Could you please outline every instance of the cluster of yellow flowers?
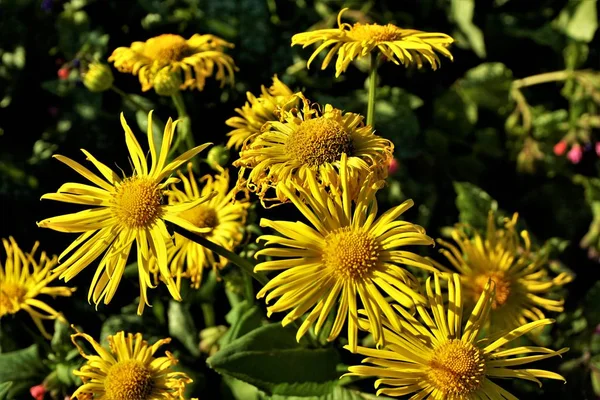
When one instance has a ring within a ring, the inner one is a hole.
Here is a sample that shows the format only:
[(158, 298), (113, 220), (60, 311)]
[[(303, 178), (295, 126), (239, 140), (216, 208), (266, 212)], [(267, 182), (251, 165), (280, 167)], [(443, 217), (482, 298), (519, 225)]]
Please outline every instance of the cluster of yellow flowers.
[[(380, 214), (375, 194), (383, 187), (394, 148), (390, 141), (375, 134), (374, 128), (358, 114), (311, 102), (303, 93), (293, 91), (275, 76), (271, 88), (262, 87), (258, 97), (248, 93), (248, 101), (226, 124), (232, 128), (227, 147), (241, 150), (233, 164), (240, 172), (232, 190), (227, 169), (197, 180), (190, 161), (210, 144), (193, 147), (170, 161), (169, 157), (178, 121), (167, 120), (160, 149), (154, 141), (151, 111), (148, 116), (148, 157), (122, 115), (121, 120), (133, 171), (124, 177), (82, 149), (97, 173), (62, 155), (54, 156), (88, 180), (89, 184), (67, 183), (41, 198), (83, 205), (83, 211), (41, 220), (38, 226), (80, 235), (57, 257), (35, 256), (38, 243), (30, 253), (23, 253), (12, 238), (3, 241), (7, 256), (0, 273), (0, 317), (23, 310), (29, 313), (45, 336), (49, 336), (40, 321), (64, 317), (36, 297), (40, 295), (69, 296), (74, 289), (48, 286), (57, 276), (67, 282), (100, 257), (87, 297), (95, 305), (112, 301), (135, 245), (140, 292), (138, 315), (149, 304), (147, 290), (164, 282), (173, 299), (181, 301), (181, 279), (190, 279), (193, 288), (200, 287), (205, 267), (220, 271), (229, 260), (184, 236), (169, 233), (168, 224), (176, 225), (231, 252), (241, 243), (252, 192), (266, 208), (276, 205), (294, 206), (309, 223), (262, 219), (259, 224), (276, 232), (258, 237), (265, 245), (254, 257), (269, 257), (255, 266), (255, 272), (278, 272), (256, 295), (269, 303), (268, 314), (284, 311), (283, 326), (302, 318), (297, 334), (298, 340), (310, 330), (328, 329), (328, 341), (336, 340), (346, 325), (348, 351), (365, 355), (364, 365), (349, 367), (349, 375), (375, 376), (378, 394), (437, 399), (516, 398), (489, 378), (564, 379), (558, 374), (543, 370), (510, 368), (562, 354), (566, 351), (526, 346), (505, 348), (515, 339), (552, 323), (541, 310), (562, 312), (562, 301), (544, 295), (570, 281), (566, 273), (550, 278), (545, 257), (533, 249), (527, 232), (516, 232), (517, 214), (498, 229), (494, 214), (490, 212), (486, 236), (466, 234), (470, 227), (457, 225), (451, 235), (457, 245), (438, 240), (452, 268), (408, 250), (406, 246), (435, 244), (422, 227), (398, 218), (414, 205), (411, 199)], [(76, 374), (83, 382), (71, 398), (146, 399), (182, 399), (185, 385), (192, 380), (184, 373), (169, 370), (178, 361), (169, 353), (155, 359), (154, 354), (169, 338), (150, 345), (138, 334), (119, 332), (109, 338), (110, 349), (103, 348), (91, 337), (78, 331), (71, 338), (87, 362)], [(207, 77), (214, 75), (221, 83), (233, 82), (235, 63), (223, 50), (233, 45), (212, 35), (193, 35), (189, 40), (170, 34), (116, 49), (109, 58), (118, 70), (139, 76), (143, 92), (154, 87), (159, 95), (190, 88), (202, 90)], [(421, 32), (389, 25), (341, 23), (342, 10), (338, 17), (338, 27), (296, 34), (291, 45), (321, 43), (307, 63), (331, 46), (321, 65), (324, 69), (337, 54), (336, 76), (344, 72), (355, 58), (373, 54), (397, 64), (422, 66), (425, 60), (435, 70), (440, 63), (437, 52), (451, 59), (448, 47), (454, 40), (446, 34)], [(359, 345), (361, 332), (371, 333), (377, 349)], [(75, 340), (85, 339), (98, 355), (88, 355)], [(424, 285), (413, 273), (414, 268), (431, 274)], [(333, 313), (333, 324), (324, 324)]]

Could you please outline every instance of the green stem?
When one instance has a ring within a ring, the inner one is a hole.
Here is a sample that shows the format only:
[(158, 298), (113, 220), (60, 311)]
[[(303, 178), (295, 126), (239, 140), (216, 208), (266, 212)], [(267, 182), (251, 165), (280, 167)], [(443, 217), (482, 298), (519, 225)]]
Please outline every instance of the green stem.
[(136, 108), (139, 110), (145, 112), (143, 113), (148, 113), (150, 110), (143, 105), (130, 95), (113, 85), (110, 89), (121, 96), (124, 100), (130, 103)]
[(563, 70), (565, 71), (558, 71), (540, 74), (531, 76), (521, 79), (513, 81), (512, 84), (513, 87), (518, 89), (519, 88), (531, 86), (539, 84), (559, 81), (563, 81), (575, 75), (576, 71)]
[(232, 252), (209, 240), (201, 236), (188, 231), (187, 230), (176, 225), (172, 225), (175, 232), (194, 242), (195, 242), (221, 256), (227, 259), (242, 269), (247, 274), (256, 280), (264, 286), (268, 283), (269, 279), (263, 274), (259, 272), (254, 272), (254, 265), (249, 261)]
[(369, 78), (368, 106), (367, 115), (367, 125), (371, 125), (373, 128), (374, 120), (374, 113), (375, 101), (377, 85), (377, 70), (378, 66), (377, 53), (372, 51), (371, 56), (371, 60)]
[(246, 274), (244, 274), (244, 288), (245, 298), (250, 302), (254, 301), (254, 290), (252, 280), (250, 276)]
[(201, 308), (204, 319), (205, 325), (205, 327), (212, 327), (216, 325), (214, 308), (212, 303), (204, 302), (202, 303), (201, 304)]
[[(172, 99), (178, 114), (178, 118), (181, 120), (180, 124), (180, 131), (178, 136), (181, 136), (180, 140), (184, 140), (185, 142), (186, 149), (182, 149), (182, 151), (186, 151), (196, 146), (191, 132), (191, 121), (187, 113), (184, 101), (180, 91), (171, 96)], [(180, 141), (178, 141), (178, 145), (182, 145)]]

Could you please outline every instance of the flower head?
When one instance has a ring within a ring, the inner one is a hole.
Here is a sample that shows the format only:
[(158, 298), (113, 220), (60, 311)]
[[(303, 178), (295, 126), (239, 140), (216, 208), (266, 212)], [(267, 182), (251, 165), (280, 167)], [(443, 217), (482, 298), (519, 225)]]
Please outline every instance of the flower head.
[[(309, 170), (315, 171), (319, 182), (323, 179), (323, 170), (331, 166), (339, 167), (342, 155), (347, 154), (349, 180), (355, 192), (369, 173), (374, 170), (379, 178), (384, 178), (387, 174), (387, 168), (393, 152), (393, 144), (388, 140), (374, 134), (371, 125), (364, 126), (362, 115), (351, 113), (344, 113), (328, 104), (321, 112), (318, 107), (312, 107), (304, 97), (302, 110), (282, 111), (281, 122), (268, 122), (262, 132), (250, 137), (240, 153), (240, 158), (232, 164), (240, 169), (237, 187), (245, 187), (258, 195), (264, 206), (264, 201), (285, 202), (286, 198), (281, 189), (282, 185), (292, 182), (306, 186), (307, 174)], [(267, 198), (269, 189), (275, 189), (276, 198)]]
[(281, 109), (288, 110), (297, 105), (298, 99), (293, 93), (291, 89), (281, 81), (280, 81), (276, 74), (273, 78), (273, 83), (269, 89), (261, 85), (261, 95), (257, 97), (247, 91), (247, 98), (248, 100), (242, 108), (236, 108), (235, 111), (240, 115), (229, 118), (225, 123), (229, 126), (235, 129), (228, 133), (229, 139), (226, 147), (239, 149), (246, 139), (261, 131), (265, 123), (279, 120), (280, 113)]
[(169, 221), (193, 232), (200, 232), (194, 225), (179, 216), (183, 212), (193, 208), (208, 198), (199, 198), (192, 202), (173, 205), (164, 204), (164, 196), (168, 186), (179, 179), (169, 176), (210, 144), (205, 144), (189, 150), (167, 164), (167, 156), (172, 143), (176, 123), (169, 119), (166, 124), (161, 148), (158, 153), (154, 142), (152, 128), (152, 112), (148, 117), (148, 136), (151, 164), (148, 168), (145, 153), (121, 113), (121, 123), (125, 132), (125, 139), (134, 171), (130, 176), (122, 177), (85, 150), (83, 152), (102, 175), (97, 175), (75, 161), (60, 155), (53, 156), (72, 168), (95, 185), (68, 183), (61, 186), (56, 193), (45, 194), (42, 198), (88, 206), (84, 211), (46, 219), (38, 223), (38, 226), (65, 232), (75, 232), (81, 234), (59, 257), (60, 277), (66, 281), (71, 280), (98, 257), (103, 254), (89, 289), (88, 298), (98, 305), (103, 299), (106, 305), (111, 301), (122, 277), (132, 247), (136, 242), (140, 292), (139, 315), (147, 302), (146, 288), (154, 287), (150, 280), (150, 267), (156, 262), (162, 278), (174, 299), (182, 300), (168, 267), (167, 245), (172, 240), (164, 221)]
[[(549, 277), (547, 266), (547, 255), (532, 250), (528, 231), (516, 232), (518, 214), (514, 214), (512, 218), (505, 221), (504, 229), (497, 229), (495, 221), (494, 212), (489, 212), (486, 238), (482, 238), (477, 231), (471, 239), (466, 232), (467, 226), (459, 225), (452, 232), (452, 236), (458, 247), (443, 240), (437, 240), (444, 247), (440, 251), (459, 273), (465, 290), (465, 304), (474, 307), (489, 278), (494, 282), (496, 295), (492, 303), (493, 312), (490, 318), (490, 326), (494, 331), (509, 330), (533, 321), (545, 318), (542, 309), (557, 312), (563, 312), (563, 300), (549, 299), (547, 294), (572, 280), (571, 276), (564, 272), (553, 278)], [(434, 265), (443, 270), (450, 271), (445, 267), (433, 260)]]
[(379, 51), (387, 59), (398, 65), (402, 64), (406, 66), (414, 64), (421, 68), (425, 59), (435, 71), (440, 63), (436, 51), (453, 60), (452, 53), (446, 48), (455, 41), (452, 37), (442, 33), (432, 33), (400, 28), (392, 24), (385, 25), (356, 23), (352, 25), (341, 22), (342, 14), (349, 9), (343, 8), (338, 15), (338, 28), (324, 29), (296, 34), (292, 38), (292, 46), (299, 45), (306, 47), (314, 43), (323, 42), (313, 53), (307, 63), (308, 68), (317, 55), (331, 46), (320, 68), (325, 69), (337, 53), (336, 70), (336, 78), (345, 71), (350, 63), (356, 58), (365, 56), (374, 51)]
[[(184, 372), (175, 372), (170, 368), (179, 362), (168, 350), (162, 358), (153, 356), (162, 345), (170, 343), (170, 338), (162, 339), (151, 345), (143, 339), (140, 333), (133, 334), (121, 331), (114, 335), (108, 337), (109, 349), (105, 349), (89, 335), (77, 331), (71, 338), (81, 355), (86, 359), (86, 363), (78, 370), (72, 372), (81, 379), (83, 383), (73, 394), (71, 398), (81, 400), (94, 397), (115, 400), (149, 400), (153, 399), (176, 400), (183, 400), (185, 385), (193, 381)], [(75, 341), (79, 338), (86, 340), (93, 348), (98, 355), (87, 354), (81, 346)]]
[(38, 257), (36, 253), (40, 242), (35, 243), (32, 250), (28, 253), (24, 253), (13, 238), (2, 239), (6, 255), (3, 265), (0, 261), (0, 318), (10, 314), (16, 314), (20, 309), (28, 313), (45, 338), (50, 339), (51, 337), (43, 326), (42, 320), (53, 320), (58, 319), (66, 322), (63, 315), (38, 298), (39, 295), (60, 296), (69, 297), (75, 289), (67, 287), (50, 287), (49, 284), (58, 276), (50, 270), (57, 265), (57, 256), (49, 257), (43, 251)]
[(339, 176), (331, 166), (328, 171), (339, 179), (329, 179), (330, 185), (319, 186), (315, 171), (308, 169), (306, 174), (309, 190), (297, 184), (294, 190), (282, 185), (284, 193), (313, 226), (298, 222), (261, 220), (260, 226), (271, 228), (282, 235), (264, 235), (258, 238), (270, 246), (257, 252), (256, 256), (273, 256), (281, 259), (258, 263), (254, 271), (282, 271), (262, 288), (257, 297), (266, 297), (266, 303), (279, 299), (267, 309), (269, 313), (291, 310), (283, 319), (283, 325), (287, 325), (311, 310), (297, 332), (298, 341), (313, 324), (316, 334), (320, 331), (329, 314), (336, 308), (336, 318), (329, 332), (328, 340), (333, 341), (340, 333), (347, 319), (349, 346), (355, 350), (357, 343), (357, 311), (360, 303), (368, 312), (375, 341), (383, 343), (381, 316), (393, 313), (385, 297), (389, 296), (395, 301), (407, 307), (426, 300), (419, 292), (417, 279), (403, 266), (407, 265), (435, 272), (429, 262), (416, 254), (402, 249), (406, 245), (432, 245), (433, 241), (420, 226), (397, 219), (414, 203), (409, 200), (389, 210), (378, 218), (375, 193), (382, 183), (370, 175), (353, 202), (349, 188), (350, 177), (347, 156), (343, 155)]
[(202, 35), (196, 34), (187, 40), (176, 34), (163, 34), (143, 42), (133, 42), (130, 47), (120, 47), (114, 50), (108, 61), (114, 62), (115, 67), (122, 72), (138, 75), (143, 91), (151, 89), (155, 84), (157, 77), (163, 81), (165, 75), (164, 71), (183, 74), (183, 82), (179, 88), (183, 89), (194, 88), (198, 90), (203, 90), (206, 79), (216, 73), (215, 78), (221, 82), (221, 86), (228, 82), (233, 83), (236, 67), (232, 58), (224, 52), (225, 48), (232, 48), (233, 44), (210, 34)]
[[(536, 369), (514, 369), (510, 368), (559, 355), (566, 352), (567, 348), (556, 351), (547, 348), (526, 346), (504, 350), (505, 345), (536, 328), (551, 324), (553, 320), (545, 319), (522, 325), (498, 338), (477, 339), (480, 330), (489, 315), (494, 297), (493, 284), (487, 283), (463, 329), (463, 308), (460, 278), (455, 274), (448, 277), (448, 305), (444, 304), (439, 275), (435, 274), (433, 286), (432, 279), (428, 278), (426, 288), (429, 306), (417, 305), (419, 319), (397, 306), (393, 306), (398, 313), (395, 317), (403, 329), (396, 329), (390, 320), (386, 320), (383, 332), (387, 344), (381, 349), (358, 347), (358, 353), (367, 356), (362, 362), (368, 365), (350, 366), (348, 375), (378, 377), (374, 387), (385, 386), (377, 390), (377, 395), (398, 396), (413, 394), (414, 399), (450, 400), (469, 399), (517, 399), (489, 378), (513, 378), (530, 380), (542, 384), (537, 378), (564, 380), (561, 375), (548, 371)], [(359, 320), (360, 326), (368, 329), (371, 317)]]
[(112, 72), (109, 66), (105, 64), (97, 62), (93, 62), (88, 65), (87, 70), (83, 77), (83, 82), (85, 86), (89, 90), (93, 92), (101, 92), (110, 89), (113, 83), (114, 79)]
[[(179, 176), (183, 184), (183, 191), (173, 185), (169, 195), (169, 204), (173, 205), (182, 204), (215, 194), (211, 199), (177, 215), (193, 225), (202, 236), (228, 250), (232, 250), (242, 241), (244, 228), (250, 202), (245, 198), (234, 201), (234, 191), (229, 189), (229, 172), (225, 170), (215, 176), (207, 175), (200, 179), (199, 185), (193, 173), (191, 164), (188, 164), (188, 178), (179, 172)], [(177, 277), (179, 286), (179, 282), (182, 276), (191, 279), (192, 287), (199, 288), (202, 281), (204, 268), (212, 268), (216, 273), (227, 264), (228, 260), (176, 233), (175, 238), (175, 246), (171, 247), (168, 252), (170, 263), (171, 273)]]

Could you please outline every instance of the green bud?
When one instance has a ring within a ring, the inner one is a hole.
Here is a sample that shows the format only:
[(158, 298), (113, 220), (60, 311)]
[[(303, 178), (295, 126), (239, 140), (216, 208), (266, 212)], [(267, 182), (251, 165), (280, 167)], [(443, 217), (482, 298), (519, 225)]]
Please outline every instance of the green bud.
[(176, 72), (172, 72), (169, 68), (163, 68), (157, 72), (154, 78), (153, 85), (155, 91), (158, 95), (165, 96), (171, 96), (179, 92), (182, 82), (181, 78), (180, 73)]
[(83, 78), (83, 82), (86, 87), (92, 92), (100, 92), (108, 90), (112, 86), (114, 79), (111, 69), (108, 65), (96, 62), (92, 62), (94, 63), (89, 64), (88, 69)]
[(230, 156), (229, 151), (226, 147), (222, 145), (218, 145), (211, 148), (208, 153), (207, 158), (207, 162), (212, 169), (219, 171), (226, 165), (228, 161)]

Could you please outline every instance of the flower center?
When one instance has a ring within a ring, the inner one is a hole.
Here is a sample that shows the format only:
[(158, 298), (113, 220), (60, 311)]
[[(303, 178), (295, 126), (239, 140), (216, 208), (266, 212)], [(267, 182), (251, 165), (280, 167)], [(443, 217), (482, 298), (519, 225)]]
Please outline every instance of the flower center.
[(500, 271), (501, 272), (493, 272), (480, 275), (475, 278), (475, 289), (473, 295), (475, 301), (477, 301), (484, 289), (489, 278), (495, 283), (495, 296), (492, 305), (492, 309), (496, 310), (496, 309), (500, 308), (506, 303), (510, 296), (511, 292), (511, 282), (506, 277), (504, 273)]
[(24, 298), (28, 291), (23, 287), (10, 282), (3, 282), (0, 286), (0, 317), (7, 314), (14, 314), (20, 310), (20, 305), (23, 301)]
[(427, 376), (429, 383), (438, 390), (445, 394), (444, 398), (462, 398), (477, 389), (483, 382), (485, 375), (485, 360), (482, 351), (473, 345), (457, 339), (452, 339), (442, 344), (435, 349), (434, 355), (430, 361)]
[(286, 151), (303, 164), (314, 167), (337, 161), (341, 158), (342, 153), (351, 154), (353, 149), (352, 138), (343, 126), (336, 121), (325, 117), (319, 117), (312, 119), (303, 121), (296, 131), (288, 139), (286, 145)]
[(109, 370), (104, 383), (105, 395), (107, 400), (147, 400), (150, 396), (153, 390), (152, 372), (141, 362), (136, 360), (125, 360), (115, 363)]
[(189, 53), (190, 48), (185, 39), (179, 35), (171, 34), (163, 34), (148, 40), (145, 45), (144, 50), (144, 55), (163, 64), (167, 64), (174, 61), (179, 61), (186, 57)]
[(191, 209), (186, 211), (179, 214), (179, 216), (185, 219), (191, 223), (195, 226), (199, 228), (213, 228), (217, 226), (219, 222), (218, 217), (216, 210), (212, 207), (202, 204), (201, 204)]
[(371, 271), (377, 267), (379, 255), (379, 246), (375, 239), (365, 232), (356, 231), (349, 227), (344, 227), (332, 232), (326, 236), (322, 259), (326, 267), (332, 271), (340, 279), (349, 280), (347, 279), (358, 280), (364, 279)]
[(390, 42), (400, 40), (402, 37), (402, 30), (391, 24), (384, 25), (355, 23), (350, 31), (346, 32), (348, 37), (355, 41), (373, 41), (378, 43), (385, 42)]
[(134, 176), (123, 181), (116, 187), (116, 191), (113, 196), (115, 215), (120, 222), (130, 228), (139, 228), (148, 227), (154, 223), (162, 214), (161, 204), (162, 196), (161, 191), (156, 183), (149, 179)]

